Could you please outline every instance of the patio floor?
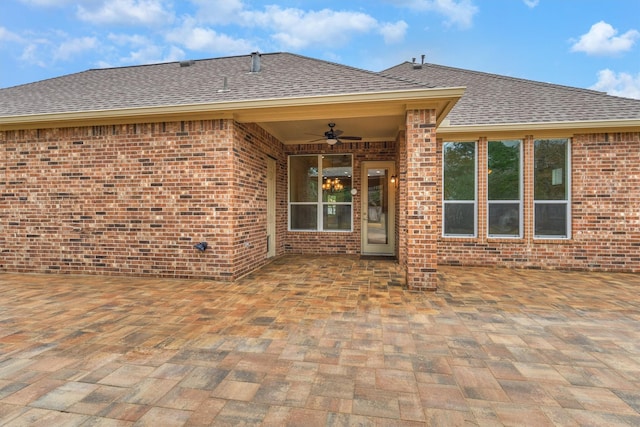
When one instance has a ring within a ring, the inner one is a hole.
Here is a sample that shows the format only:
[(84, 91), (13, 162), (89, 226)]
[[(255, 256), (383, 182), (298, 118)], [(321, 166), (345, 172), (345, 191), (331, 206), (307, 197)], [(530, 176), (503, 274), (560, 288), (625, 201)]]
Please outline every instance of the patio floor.
[(128, 426), (289, 425), (294, 426), (495, 425), (640, 425), (640, 275), (446, 267), (439, 268), (439, 291), (420, 294), (403, 289), (404, 277), (394, 262), (347, 257), (286, 256), (234, 283), (192, 280), (52, 275), (0, 274), (0, 424), (10, 426)]

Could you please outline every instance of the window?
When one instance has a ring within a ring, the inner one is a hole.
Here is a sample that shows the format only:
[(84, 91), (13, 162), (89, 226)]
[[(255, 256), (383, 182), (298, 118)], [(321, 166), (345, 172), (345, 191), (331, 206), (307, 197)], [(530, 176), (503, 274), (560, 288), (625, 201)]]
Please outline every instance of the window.
[(289, 231), (352, 231), (352, 155), (341, 155), (305, 155), (289, 157)]
[(504, 140), (502, 141), (488, 141), (488, 186), (487, 190), (488, 198), (488, 237), (522, 237), (522, 169), (521, 164), (522, 140)]
[(535, 238), (569, 238), (570, 223), (569, 204), (570, 175), (569, 170), (570, 166), (569, 157), (569, 139), (536, 139), (534, 143), (534, 234)]
[(476, 236), (476, 214), (477, 210), (476, 199), (476, 142), (445, 142), (443, 146), (443, 179), (444, 183), (443, 190), (443, 235), (448, 236), (472, 237)]

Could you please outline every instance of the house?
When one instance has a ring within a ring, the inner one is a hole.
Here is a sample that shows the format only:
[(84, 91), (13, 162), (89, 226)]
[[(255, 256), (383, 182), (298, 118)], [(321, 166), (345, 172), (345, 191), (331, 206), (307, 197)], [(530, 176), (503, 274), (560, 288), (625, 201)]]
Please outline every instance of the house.
[(406, 270), (408, 285), (415, 289), (434, 289), (438, 264), (619, 271), (640, 272), (640, 102), (591, 91), (409, 61), (376, 73), (288, 53), (254, 54), (242, 56), (87, 71), (0, 90), (0, 271), (169, 276), (234, 280), (285, 253), (377, 255), (395, 257)]
[(640, 100), (616, 97), (593, 91), (428, 64), (421, 66), (401, 64), (386, 71), (385, 75), (408, 78), (438, 87), (465, 86), (466, 92), (436, 131), (443, 150), (442, 236), (438, 242), (438, 262), (442, 264), (478, 265), (496, 265), (512, 267), (619, 271), (639, 272), (640, 243)]

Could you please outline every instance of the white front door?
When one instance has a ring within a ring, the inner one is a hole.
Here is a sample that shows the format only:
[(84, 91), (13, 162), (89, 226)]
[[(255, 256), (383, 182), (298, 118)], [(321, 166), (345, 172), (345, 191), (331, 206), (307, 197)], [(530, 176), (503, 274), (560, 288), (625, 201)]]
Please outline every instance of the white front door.
[(276, 255), (276, 161), (269, 157), (267, 160), (267, 258), (272, 257)]
[(395, 183), (391, 183), (391, 177), (395, 175), (395, 162), (377, 161), (375, 162), (362, 162), (362, 232), (361, 253), (365, 255), (386, 255), (391, 256), (395, 255)]

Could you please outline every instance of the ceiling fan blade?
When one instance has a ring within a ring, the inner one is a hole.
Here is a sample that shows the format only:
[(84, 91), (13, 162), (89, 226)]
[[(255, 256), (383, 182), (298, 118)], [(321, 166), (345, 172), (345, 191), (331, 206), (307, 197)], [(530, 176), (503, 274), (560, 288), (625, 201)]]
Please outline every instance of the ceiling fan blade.
[[(329, 130), (324, 133), (324, 138), (315, 139), (308, 142), (315, 142), (324, 140), (330, 145), (339, 144), (343, 140), (347, 140), (358, 141), (363, 139), (359, 136), (341, 136), (344, 132), (339, 129), (335, 129), (335, 123), (332, 122), (328, 124)], [(304, 133), (307, 135), (319, 136), (321, 135), (309, 133)]]

